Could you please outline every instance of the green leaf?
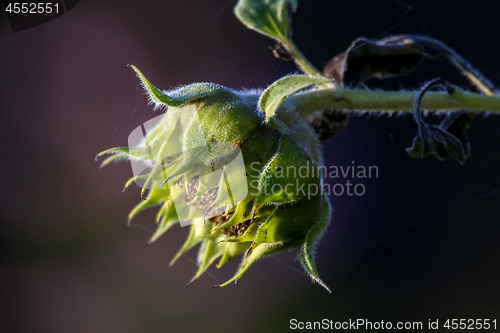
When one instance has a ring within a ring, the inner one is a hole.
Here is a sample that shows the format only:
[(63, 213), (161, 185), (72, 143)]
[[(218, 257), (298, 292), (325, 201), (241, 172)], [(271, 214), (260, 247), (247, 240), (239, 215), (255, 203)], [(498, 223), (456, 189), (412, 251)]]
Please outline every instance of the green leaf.
[(290, 75), (280, 79), (275, 82), (264, 91), (259, 100), (259, 106), (266, 116), (266, 120), (268, 120), (274, 116), (278, 108), (289, 96), (303, 89), (313, 86), (330, 82), (329, 79), (322, 77), (316, 77), (304, 75)]
[(241, 22), (250, 29), (287, 44), (289, 41), (290, 30), (289, 14), (288, 10), (289, 8), (294, 12), (297, 7), (297, 0), (240, 0), (234, 9), (234, 13)]

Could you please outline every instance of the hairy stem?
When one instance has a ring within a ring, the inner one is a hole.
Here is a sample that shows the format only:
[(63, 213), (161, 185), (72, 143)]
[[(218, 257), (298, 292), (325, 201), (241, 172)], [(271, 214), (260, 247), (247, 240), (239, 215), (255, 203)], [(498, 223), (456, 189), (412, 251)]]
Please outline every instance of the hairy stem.
[(495, 95), (495, 89), (492, 83), (481, 75), (481, 73), (475, 69), (467, 62), (461, 57), (456, 54), (448, 57), (449, 61), (455, 65), (462, 73), (466, 77), (470, 80), (472, 84), (476, 86), (477, 88), (485, 94), (490, 96)]
[(295, 62), (301, 69), (304, 73), (313, 76), (322, 76), (322, 74), (310, 63), (296, 46), (290, 41), (284, 40), (284, 44), (286, 48), (293, 56)]
[[(282, 107), (285, 108), (294, 105), (302, 116), (306, 116), (316, 111), (327, 110), (348, 111), (405, 111), (409, 112), (413, 111), (415, 98), (418, 92), (397, 92), (375, 91), (348, 89), (323, 89), (300, 93), (290, 97)], [(423, 98), (421, 104), (421, 110), (438, 111), (461, 111), (478, 112), (487, 111), (496, 113), (500, 113), (500, 96), (489, 96), (466, 92), (456, 88), (451, 94), (445, 92), (427, 93)]]

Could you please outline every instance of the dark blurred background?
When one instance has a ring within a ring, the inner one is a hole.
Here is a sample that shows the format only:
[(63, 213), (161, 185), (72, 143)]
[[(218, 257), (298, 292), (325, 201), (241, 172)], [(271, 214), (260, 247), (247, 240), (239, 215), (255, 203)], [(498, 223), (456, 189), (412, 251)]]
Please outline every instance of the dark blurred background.
[[(0, 106), (2, 121), (2, 197), (0, 231), (0, 332), (234, 332), (277, 332), (289, 330), (289, 319), (311, 321), (326, 318), (337, 321), (364, 318), (374, 321), (424, 321), (451, 318), (500, 318), (500, 241), (500, 176), (500, 120), (495, 116), (476, 120), (470, 130), (472, 157), (462, 166), (452, 160), (443, 163), (432, 157), (421, 160), (411, 159), (404, 150), (411, 145), (417, 128), (411, 117), (351, 117), (348, 129), (324, 144), (325, 165), (374, 165), (379, 167), (379, 178), (362, 181), (367, 191), (363, 197), (330, 197), (334, 211), (331, 224), (317, 251), (317, 266), (324, 281), (333, 289), (332, 296), (308, 280), (295, 258), (296, 252), (284, 253), (255, 264), (236, 285), (215, 289), (211, 287), (231, 277), (238, 264), (237, 259), (218, 271), (215, 267), (188, 288), (184, 287), (196, 271), (194, 249), (169, 269), (168, 263), (187, 236), (188, 228), (175, 227), (151, 247), (144, 246), (154, 228), (154, 210), (142, 213), (126, 228), (127, 212), (140, 200), (139, 188), (133, 186), (122, 194), (123, 183), (132, 175), (129, 163), (117, 163), (100, 170), (93, 156), (107, 148), (126, 145), (129, 131), (155, 116), (128, 62), (136, 65), (161, 89), (196, 82), (214, 82), (234, 88), (264, 87), (295, 69), (293, 64), (274, 59), (269, 49), (275, 43), (243, 27), (231, 12), (236, 1), (150, 1), (82, 0), (69, 13), (42, 25), (13, 34), (5, 13), (0, 14)], [(293, 21), (295, 43), (318, 68), (360, 36), (375, 38), (400, 33), (424, 34), (441, 40), (465, 57), (495, 83), (500, 84), (500, 5), (495, 1), (410, 0), (350, 1), (301, 0)], [(454, 68), (442, 61), (426, 61), (407, 78), (367, 81), (370, 87), (390, 89), (417, 89), (424, 81), (440, 76), (458, 85), (472, 89)]]

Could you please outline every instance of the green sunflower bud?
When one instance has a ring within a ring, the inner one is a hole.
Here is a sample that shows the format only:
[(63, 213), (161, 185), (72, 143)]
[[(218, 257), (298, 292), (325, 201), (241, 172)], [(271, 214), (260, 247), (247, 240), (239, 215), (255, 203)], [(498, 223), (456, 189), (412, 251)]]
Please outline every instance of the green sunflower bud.
[(126, 187), (134, 182), (141, 183), (143, 201), (131, 211), (129, 220), (141, 211), (154, 206), (160, 206), (156, 220), (158, 227), (149, 242), (154, 242), (171, 227), (177, 223), (191, 226), (189, 237), (171, 262), (171, 265), (185, 252), (200, 244), (197, 261), (199, 268), (192, 281), (200, 277), (207, 268), (218, 259), (218, 268), (241, 253), (243, 260), (236, 274), (221, 286), (237, 281), (253, 263), (262, 258), (290, 248), (300, 247), (300, 261), (313, 280), (329, 290), (319, 277), (313, 261), (314, 248), (329, 223), (331, 209), (322, 188), (318, 166), (321, 165), (319, 144), (316, 137), (311, 137), (311, 127), (298, 114), (292, 105), (280, 108), (287, 97), (303, 89), (319, 84), (324, 84), (328, 80), (303, 75), (293, 76), (280, 80), (265, 91), (236, 91), (211, 83), (197, 83), (171, 91), (163, 91), (152, 85), (136, 67), (132, 65), (155, 108), (168, 108), (161, 121), (147, 133), (138, 148), (120, 147), (107, 150), (98, 155), (111, 154), (102, 164), (122, 159), (139, 160), (149, 162), (149, 168), (127, 182)]

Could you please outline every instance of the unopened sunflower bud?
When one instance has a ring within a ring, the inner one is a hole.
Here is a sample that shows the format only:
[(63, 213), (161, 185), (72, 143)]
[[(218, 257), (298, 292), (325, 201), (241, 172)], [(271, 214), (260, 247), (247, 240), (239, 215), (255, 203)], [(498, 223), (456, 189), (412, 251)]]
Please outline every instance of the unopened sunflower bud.
[[(323, 84), (326, 80), (304, 76), (290, 78), (265, 91), (236, 91), (210, 83), (193, 84), (173, 91), (161, 91), (150, 83), (136, 67), (133, 66), (155, 108), (168, 108), (163, 120), (147, 134), (142, 144), (136, 148), (120, 147), (107, 150), (97, 155), (112, 154), (102, 164), (121, 159), (138, 159), (151, 161), (152, 167), (149, 173), (132, 177), (127, 186), (139, 177), (144, 180), (142, 195), (144, 200), (131, 211), (129, 219), (146, 208), (160, 206), (157, 218), (158, 227), (150, 241), (155, 241), (178, 221), (182, 225), (190, 224), (190, 235), (171, 263), (172, 264), (186, 251), (199, 244), (198, 264), (199, 268), (193, 279), (197, 278), (218, 258), (218, 268), (239, 254), (243, 254), (242, 264), (233, 277), (221, 287), (240, 278), (249, 267), (260, 258), (294, 247), (301, 247), (300, 261), (313, 280), (328, 289), (318, 276), (313, 259), (313, 252), (316, 244), (328, 225), (331, 210), (327, 198), (321, 190), (310, 193), (310, 188), (320, 189), (320, 178), (318, 167), (321, 163), (318, 139), (311, 136), (311, 129), (304, 119), (277, 112), (280, 105), (290, 94), (316, 84)], [(307, 170), (306, 176), (301, 175), (300, 170)], [(258, 102), (262, 93), (265, 101)]]

